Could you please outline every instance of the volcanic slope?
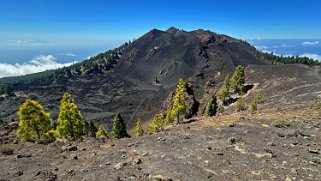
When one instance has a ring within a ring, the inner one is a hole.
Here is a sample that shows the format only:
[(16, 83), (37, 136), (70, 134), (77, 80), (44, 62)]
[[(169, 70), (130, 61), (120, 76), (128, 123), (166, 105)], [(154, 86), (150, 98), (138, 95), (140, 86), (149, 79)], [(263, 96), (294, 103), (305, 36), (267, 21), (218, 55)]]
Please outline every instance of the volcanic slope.
[[(256, 50), (242, 41), (223, 35), (216, 34), (209, 31), (199, 30), (188, 32), (174, 28), (170, 28), (166, 31), (154, 29), (120, 50), (118, 54), (106, 70), (100, 71), (93, 71), (81, 72), (82, 67), (78, 70), (72, 70), (71, 66), (68, 76), (62, 76), (52, 79), (46, 79), (46, 76), (40, 81), (36, 81), (32, 83), (18, 83), (14, 91), (14, 96), (2, 96), (0, 100), (0, 118), (6, 120), (17, 119), (17, 110), (20, 104), (28, 97), (39, 101), (51, 115), (55, 119), (57, 118), (59, 103), (63, 92), (67, 91), (71, 93), (77, 104), (86, 118), (109, 125), (114, 113), (118, 112), (124, 115), (129, 127), (133, 126), (134, 119), (140, 117), (144, 120), (151, 117), (160, 109), (162, 102), (169, 94), (173, 89), (180, 78), (188, 79), (193, 86), (196, 98), (197, 100), (202, 98), (208, 81), (220, 80), (226, 72), (232, 72), (237, 65), (264, 64), (255, 57)], [(103, 61), (98, 58), (92, 61), (96, 62)], [(71, 74), (74, 72), (79, 72), (76, 74)]]

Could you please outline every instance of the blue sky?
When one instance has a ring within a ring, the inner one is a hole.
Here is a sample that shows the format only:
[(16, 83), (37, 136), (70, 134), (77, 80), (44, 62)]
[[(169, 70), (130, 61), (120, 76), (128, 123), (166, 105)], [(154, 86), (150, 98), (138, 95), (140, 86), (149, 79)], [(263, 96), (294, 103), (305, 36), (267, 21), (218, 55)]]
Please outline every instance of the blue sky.
[(33, 60), (42, 55), (54, 55), (53, 61), (62, 63), (80, 60), (117, 46), (130, 39), (137, 38), (153, 28), (165, 30), (171, 26), (186, 30), (192, 30), (201, 28), (243, 39), (321, 39), (321, 0), (315, 0), (255, 0), (200, 0), (194, 1), (152, 0), (113, 0), (13, 0), (0, 0), (0, 63), (12, 64), (23, 63)]
[(222, 33), (245, 39), (254, 38), (321, 38), (321, 15), (320, 11), (321, 5), (321, 0), (271, 0), (267, 1), (247, 0), (198, 0), (193, 1), (155, 0), (153, 1), (141, 0), (130, 1), (122, 0), (113, 1), (103, 0), (6, 0), (1, 0), (0, 5), (0, 21), (1, 39), (5, 38), (40, 39), (48, 38), (54, 40), (77, 41), (84, 42), (91, 41), (99, 43), (108, 40), (124, 40), (139, 36), (145, 32), (152, 28), (166, 29), (170, 26), (175, 26), (183, 29), (190, 30), (200, 28), (208, 29)]

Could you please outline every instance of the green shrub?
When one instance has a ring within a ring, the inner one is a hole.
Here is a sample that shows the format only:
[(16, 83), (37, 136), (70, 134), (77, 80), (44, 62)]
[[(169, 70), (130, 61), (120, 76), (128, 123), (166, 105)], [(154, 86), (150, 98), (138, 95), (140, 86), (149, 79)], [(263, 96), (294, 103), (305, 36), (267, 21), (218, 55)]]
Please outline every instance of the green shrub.
[(5, 155), (12, 155), (15, 149), (15, 147), (11, 145), (1, 145), (0, 148), (0, 152)]
[(315, 163), (317, 164), (321, 164), (321, 157), (313, 156), (315, 157), (311, 157), (310, 160)]
[(258, 91), (254, 99), (255, 100), (258, 102), (261, 100), (262, 100), (263, 97), (261, 91)]
[(107, 139), (108, 138), (108, 134), (105, 128), (101, 125), (100, 125), (97, 132), (96, 133), (96, 138), (106, 138)]
[(257, 103), (256, 99), (254, 99), (250, 106), (250, 112), (252, 112), (252, 113), (257, 110)]
[(321, 108), (321, 103), (316, 103), (311, 105), (311, 109), (318, 110), (320, 110)]
[(244, 101), (242, 97), (240, 97), (237, 101), (235, 105), (234, 106), (234, 110), (239, 111), (245, 110), (244, 109), (245, 105)]
[(272, 126), (279, 128), (285, 128), (290, 126), (291, 125), (290, 121), (283, 120), (280, 120), (272, 122)]
[(62, 151), (64, 152), (60, 153), (60, 155), (63, 159), (67, 159), (68, 156), (68, 152), (66, 151)]
[(56, 140), (59, 136), (59, 132), (56, 130), (49, 130), (45, 135), (45, 139), (50, 142), (52, 142)]

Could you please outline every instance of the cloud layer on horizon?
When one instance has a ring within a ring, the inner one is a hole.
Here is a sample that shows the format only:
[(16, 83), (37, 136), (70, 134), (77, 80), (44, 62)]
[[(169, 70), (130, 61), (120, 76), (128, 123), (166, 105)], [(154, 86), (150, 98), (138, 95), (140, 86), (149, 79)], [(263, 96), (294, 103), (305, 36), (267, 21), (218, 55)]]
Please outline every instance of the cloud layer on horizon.
[(32, 60), (26, 63), (20, 64), (18, 63), (14, 64), (0, 63), (0, 77), (15, 76), (30, 74), (52, 69), (55, 69), (72, 65), (73, 64), (77, 62), (59, 63), (57, 62), (55, 57), (52, 55), (39, 55)]
[(320, 44), (320, 42), (318, 41), (310, 42), (312, 41), (306, 41), (301, 43), (303, 44), (301, 45), (310, 46), (315, 46)]
[(71, 57), (76, 57), (78, 55), (71, 53), (65, 53), (67, 54), (63, 54), (63, 55)]
[(305, 53), (299, 56), (302, 57), (306, 57), (320, 61), (321, 61), (321, 55), (316, 54), (312, 53)]

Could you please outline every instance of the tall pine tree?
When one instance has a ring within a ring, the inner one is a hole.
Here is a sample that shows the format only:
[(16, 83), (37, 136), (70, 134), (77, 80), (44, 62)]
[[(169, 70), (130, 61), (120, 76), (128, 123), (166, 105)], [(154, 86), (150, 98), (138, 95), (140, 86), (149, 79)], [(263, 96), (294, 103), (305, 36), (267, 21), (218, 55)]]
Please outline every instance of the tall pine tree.
[(84, 135), (88, 136), (89, 137), (95, 137), (97, 131), (98, 131), (94, 124), (91, 120), (85, 120), (84, 123)]
[(234, 110), (239, 111), (237, 112), (244, 110), (245, 108), (245, 106), (244, 99), (242, 97), (238, 98), (238, 99), (234, 106)]
[(77, 106), (69, 93), (64, 93), (64, 94), (61, 101), (60, 108), (60, 112), (58, 118), (58, 124), (57, 129), (61, 137), (73, 141), (82, 139), (82, 137), (84, 134), (84, 122), (81, 114), (77, 107)]
[(134, 134), (135, 132), (135, 137), (143, 136), (144, 135), (144, 131), (142, 127), (141, 120), (142, 119), (138, 118), (135, 129)]
[(218, 98), (224, 105), (225, 103), (226, 96), (227, 97), (229, 96), (230, 88), (230, 82), (229, 75), (228, 73), (224, 80), (223, 84), (219, 90), (218, 93)]
[(40, 140), (45, 138), (46, 134), (50, 129), (50, 126), (52, 121), (49, 116), (49, 114), (44, 111), (42, 106), (37, 102), (33, 100), (29, 99), (27, 99), (20, 107), (18, 112), (19, 118), (20, 116), (19, 127), (16, 133), (21, 137), (21, 141)]
[(208, 104), (206, 108), (206, 116), (212, 117), (210, 116), (215, 116), (216, 114), (217, 108), (218, 110), (217, 102), (215, 94), (212, 94), (209, 100)]
[(165, 123), (165, 119), (162, 113), (157, 113), (156, 115), (155, 113), (154, 120), (152, 123), (148, 124), (148, 133), (150, 134), (159, 132), (163, 130), (164, 128)]
[(165, 121), (165, 125), (168, 125), (173, 122), (172, 108), (169, 108), (166, 113), (166, 117), (164, 123)]
[(176, 117), (178, 124), (182, 118), (181, 116), (186, 113), (187, 106), (186, 103), (185, 95), (187, 86), (187, 82), (182, 79), (180, 79), (176, 89), (174, 98), (173, 103), (171, 115), (175, 117)]
[(113, 126), (111, 132), (112, 138), (117, 139), (123, 138), (126, 137), (130, 137), (128, 133), (127, 132), (127, 128), (124, 120), (120, 114), (118, 113), (116, 113), (116, 114), (113, 121)]
[(244, 68), (242, 65), (238, 65), (236, 68), (234, 73), (231, 79), (230, 85), (231, 83), (231, 89), (236, 92), (238, 93), (242, 93), (244, 90), (245, 77)]
[(230, 88), (230, 78), (229, 74), (227, 74), (224, 80), (223, 84), (226, 88), (227, 92), (227, 96), (229, 96)]
[(257, 103), (262, 99), (262, 95), (261, 91), (258, 91), (253, 101), (250, 106), (250, 112), (253, 112), (257, 110)]

